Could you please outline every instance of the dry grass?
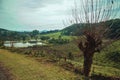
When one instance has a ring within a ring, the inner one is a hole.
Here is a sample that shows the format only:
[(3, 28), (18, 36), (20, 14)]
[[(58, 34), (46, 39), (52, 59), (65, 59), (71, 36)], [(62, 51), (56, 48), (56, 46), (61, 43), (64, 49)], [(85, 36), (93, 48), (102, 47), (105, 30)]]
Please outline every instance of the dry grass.
[(15, 80), (75, 80), (75, 78), (76, 76), (72, 73), (61, 68), (57, 66), (53, 65), (45, 64), (40, 63), (42, 62), (38, 62), (33, 58), (27, 57), (24, 55), (22, 55), (14, 53), (8, 52), (10, 51), (0, 49), (0, 60), (3, 64), (4, 62), (5, 67), (9, 68), (11, 73), (15, 76)]

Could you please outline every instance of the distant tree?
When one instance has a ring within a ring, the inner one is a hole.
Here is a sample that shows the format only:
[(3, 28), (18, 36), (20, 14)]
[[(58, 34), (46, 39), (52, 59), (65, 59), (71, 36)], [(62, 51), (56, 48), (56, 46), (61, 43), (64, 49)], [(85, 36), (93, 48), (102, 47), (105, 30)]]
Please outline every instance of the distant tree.
[(59, 30), (52, 30), (48, 31), (43, 31), (39, 34), (47, 34), (59, 32)]
[(37, 30), (33, 30), (32, 34), (35, 35), (39, 34), (39, 31)]
[(0, 47), (4, 45), (4, 41), (0, 40)]
[[(107, 28), (105, 30), (105, 24), (104, 22), (115, 17), (117, 13), (116, 11), (113, 11), (118, 8), (117, 0), (81, 0), (82, 6), (80, 7), (79, 8), (76, 2), (75, 3), (75, 8), (71, 11), (73, 12), (72, 15), (72, 19), (69, 21), (73, 24), (85, 23), (87, 24), (84, 24), (85, 29), (82, 30), (82, 35), (78, 40), (78, 45), (79, 49), (83, 52), (84, 58), (83, 72), (85, 77), (87, 78), (89, 77), (89, 73), (90, 73), (93, 60), (94, 53), (96, 52), (100, 52), (101, 49), (103, 45), (102, 46), (103, 41), (102, 40), (104, 37), (106, 32), (109, 31), (109, 28), (112, 24)], [(77, 25), (79, 29), (79, 27), (81, 25)], [(98, 23), (103, 22), (100, 24)]]
[(39, 31), (37, 30), (33, 30), (31, 33), (31, 37), (35, 38), (39, 33)]
[(59, 40), (63, 38), (62, 37), (60, 34), (58, 37)]
[(23, 42), (26, 40), (26, 36), (24, 35), (22, 35), (21, 38)]
[(65, 44), (69, 43), (69, 40), (67, 39), (63, 39), (59, 37), (58, 39), (53, 38), (49, 40), (49, 43), (58, 44)]

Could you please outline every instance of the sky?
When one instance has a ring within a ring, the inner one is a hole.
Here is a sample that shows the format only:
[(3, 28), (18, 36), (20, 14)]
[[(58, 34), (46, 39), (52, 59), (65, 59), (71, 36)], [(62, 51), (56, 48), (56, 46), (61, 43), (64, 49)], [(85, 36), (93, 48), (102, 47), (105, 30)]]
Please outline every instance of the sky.
[[(49, 30), (62, 29), (68, 26), (69, 24), (69, 22), (67, 23), (68, 20), (72, 13), (72, 9), (74, 6), (74, 0), (0, 0), (0, 28), (9, 29), (7, 30), (22, 31), (31, 31), (36, 29), (40, 31), (45, 30)], [(80, 4), (83, 2), (79, 2)], [(117, 1), (120, 2), (120, 0)], [(65, 20), (66, 22), (64, 22)]]

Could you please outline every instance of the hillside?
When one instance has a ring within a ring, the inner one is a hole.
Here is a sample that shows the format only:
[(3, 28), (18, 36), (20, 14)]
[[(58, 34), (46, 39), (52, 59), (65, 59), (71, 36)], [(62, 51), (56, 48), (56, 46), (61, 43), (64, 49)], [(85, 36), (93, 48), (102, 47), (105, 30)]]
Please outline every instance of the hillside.
[[(51, 37), (47, 40), (43, 40), (43, 42), (48, 42), (48, 44), (44, 46), (36, 46), (24, 48), (15, 48), (0, 47), (4, 49), (0, 49), (0, 63), (4, 64), (4, 67), (8, 69), (10, 71), (11, 77), (12, 75), (15, 80), (60, 80), (78, 80), (83, 78), (83, 71), (82, 73), (83, 65), (83, 60), (84, 60), (82, 52), (78, 49), (77, 45), (73, 39), (74, 39), (77, 37), (72, 35), (74, 34), (66, 35), (61, 32), (63, 31), (70, 30), (67, 32), (73, 31), (73, 33), (80, 29), (82, 30), (83, 26), (82, 28), (76, 26), (74, 26), (78, 24), (73, 24), (70, 28), (70, 26), (60, 31), (52, 32), (53, 33), (49, 32), (44, 34), (39, 34), (38, 32), (37, 36)], [(120, 75), (120, 57), (119, 59), (120, 53), (120, 40), (116, 41), (112, 44), (105, 48), (101, 50), (101, 52), (95, 54), (92, 67), (91, 73), (91, 77), (100, 77), (100, 80), (113, 80), (114, 77), (115, 79), (116, 80)], [(4, 29), (0, 31), (2, 39), (3, 39), (3, 37), (7, 38), (12, 37), (11, 39), (15, 40), (21, 38), (25, 38), (27, 34), (28, 35), (31, 36), (32, 33), (33, 32), (27, 33), (29, 32), (17, 32), (5, 30)], [(113, 35), (108, 37), (111, 37), (117, 34), (118, 34), (119, 37), (119, 19), (116, 19), (111, 27), (110, 33), (116, 33)], [(72, 40), (67, 43), (61, 44), (56, 44), (55, 41), (58, 40), (58, 41), (63, 40), (63, 41), (68, 39), (68, 40)], [(109, 22), (106, 22), (108, 26), (111, 24), (111, 21), (107, 21)], [(49, 44), (49, 40), (52, 40), (53, 42)], [(81, 26), (85, 24), (80, 24)], [(32, 38), (37, 35), (32, 36), (34, 36), (30, 38)], [(2, 34), (5, 33), (4, 35)], [(97, 79), (92, 79), (95, 80)]]
[(0, 32), (3, 31), (8, 31), (8, 30), (0, 28)]
[[(105, 22), (106, 28), (107, 26), (110, 26), (109, 28), (110, 28), (109, 33), (110, 35), (108, 35), (111, 38), (114, 37), (115, 35), (117, 35), (116, 37), (119, 37), (120, 36), (120, 19), (110, 20)], [(61, 31), (63, 35), (75, 35), (76, 37), (77, 35), (81, 35), (82, 29), (84, 29), (86, 24), (87, 25), (87, 24), (81, 23), (81, 24), (73, 24), (74, 25), (69, 26), (60, 31)], [(113, 23), (113, 24), (112, 23)], [(112, 24), (112, 25), (111, 24)], [(111, 25), (111, 26), (110, 25)]]
[(75, 24), (71, 25), (67, 27), (62, 30), (61, 31), (63, 35), (78, 35), (82, 33), (78, 30), (84, 29), (83, 28), (84, 24)]
[[(74, 24), (67, 27), (61, 30), (57, 30), (45, 31), (37, 33), (38, 36), (45, 36), (43, 35), (48, 36), (49, 36), (52, 37), (50, 36), (57, 38), (61, 35), (64, 36), (78, 36), (82, 34), (82, 30), (84, 29), (86, 24), (82, 23), (80, 24)], [(1, 36), (0, 40), (14, 40), (12, 39), (20, 40), (24, 40), (26, 36), (27, 39), (31, 37), (32, 39), (34, 35), (35, 36), (34, 34), (33, 36), (33, 31), (29, 32), (23, 32), (11, 31), (3, 29), (0, 28), (0, 38)], [(110, 38), (114, 38), (112, 37), (118, 38), (120, 35), (120, 19), (114, 19), (116, 20), (112, 20), (106, 21), (106, 25), (105, 23), (106, 26), (110, 26), (108, 34), (109, 34), (108, 37)]]
[(48, 64), (42, 63), (41, 61), (37, 62), (34, 58), (28, 57), (24, 55), (19, 54), (10, 52), (9, 51), (0, 49), (0, 62), (4, 64), (4, 67), (8, 68), (13, 77), (13, 80), (74, 80), (75, 76), (76, 78), (75, 74), (74, 74), (59, 67), (51, 64), (50, 63)]
[[(9, 50), (0, 49), (0, 62), (4, 64), (4, 67), (8, 69), (12, 75), (15, 80), (53, 80), (78, 80), (80, 79), (76, 79), (79, 78), (82, 80), (83, 76), (81, 73), (82, 72), (77, 72), (76, 70), (81, 70), (83, 63), (83, 56), (80, 56), (76, 55), (79, 54), (82, 53), (76, 50), (75, 49), (77, 48), (70, 43), (71, 44), (63, 45), (59, 45), (47, 47), (48, 48), (44, 49), (45, 47), (32, 48), (35, 52), (35, 54), (33, 51), (31, 55), (31, 53), (29, 50), (29, 49), (31, 50), (31, 48), (14, 48)], [(105, 79), (108, 77), (112, 78), (116, 78), (119, 77), (120, 75), (120, 58), (119, 60), (120, 52), (119, 54), (120, 48), (120, 41), (116, 41), (111, 45), (100, 52), (95, 54), (93, 64), (91, 73), (101, 78), (103, 75), (104, 79), (99, 79), (102, 80), (114, 80), (114, 79)], [(65, 64), (62, 57), (61, 61), (55, 62), (54, 61), (58, 56), (53, 53), (51, 49), (56, 50), (57, 53), (62, 55), (65, 56), (64, 53), (58, 51), (64, 51), (66, 55), (67, 51), (71, 51), (73, 53), (74, 57), (74, 59), (67, 59), (67, 64)], [(50, 54), (51, 52), (54, 56), (51, 55), (51, 58), (49, 54)], [(38, 54), (37, 51), (38, 49), (39, 55), (40, 56), (35, 55)], [(73, 67), (70, 65), (69, 64), (71, 64), (75, 67)], [(75, 70), (76, 71), (72, 71), (74, 68)], [(41, 51), (43, 52), (41, 55)], [(77, 52), (77, 54), (74, 52)], [(48, 50), (49, 52), (46, 51)], [(51, 61), (53, 62), (50, 62)], [(116, 80), (118, 79), (115, 79)]]
[(26, 37), (29, 37), (30, 33), (31, 32), (27, 32), (13, 31), (0, 28), (0, 39), (1, 41), (8, 40), (22, 40)]

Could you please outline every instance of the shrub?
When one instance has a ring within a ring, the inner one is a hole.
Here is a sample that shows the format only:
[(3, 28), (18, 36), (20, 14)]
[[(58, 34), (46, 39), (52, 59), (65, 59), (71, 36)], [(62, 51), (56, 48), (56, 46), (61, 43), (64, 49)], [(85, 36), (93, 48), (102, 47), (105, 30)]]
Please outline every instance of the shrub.
[(73, 52), (69, 52), (68, 55), (68, 59), (69, 59), (73, 60), (74, 58), (73, 54), (71, 53)]
[(40, 39), (43, 40), (47, 40), (51, 38), (48, 36), (41, 36)]
[(4, 42), (2, 41), (0, 41), (0, 47), (4, 45)]
[(55, 39), (53, 38), (49, 40), (49, 43), (58, 44), (64, 44), (69, 43), (69, 40), (67, 39)]
[(82, 68), (80, 66), (76, 66), (78, 67), (75, 67), (74, 72), (77, 74), (83, 74)]

